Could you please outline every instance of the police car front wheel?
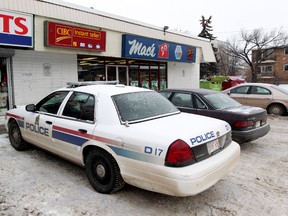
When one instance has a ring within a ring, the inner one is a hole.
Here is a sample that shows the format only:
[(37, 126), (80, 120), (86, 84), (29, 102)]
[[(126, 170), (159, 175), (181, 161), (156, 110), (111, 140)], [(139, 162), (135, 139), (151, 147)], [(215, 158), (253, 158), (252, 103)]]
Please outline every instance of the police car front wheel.
[(125, 183), (121, 176), (119, 167), (116, 162), (112, 155), (105, 151), (100, 149), (92, 149), (88, 154), (85, 161), (86, 173), (90, 183), (95, 190), (101, 193), (105, 193), (106, 194), (115, 192), (123, 187)]
[(23, 140), (21, 132), (19, 127), (16, 121), (11, 121), (8, 126), (8, 133), (10, 142), (13, 148), (19, 151), (21, 151), (25, 150), (29, 148), (29, 145)]

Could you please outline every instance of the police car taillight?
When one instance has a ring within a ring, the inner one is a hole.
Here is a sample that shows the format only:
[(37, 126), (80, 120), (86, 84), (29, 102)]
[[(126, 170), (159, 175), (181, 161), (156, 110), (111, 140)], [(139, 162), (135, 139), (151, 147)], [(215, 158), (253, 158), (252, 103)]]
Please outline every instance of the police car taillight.
[(194, 154), (192, 150), (188, 144), (182, 140), (178, 139), (171, 144), (168, 149), (165, 161), (165, 166), (174, 167), (181, 167), (189, 165), (195, 162), (195, 158)]

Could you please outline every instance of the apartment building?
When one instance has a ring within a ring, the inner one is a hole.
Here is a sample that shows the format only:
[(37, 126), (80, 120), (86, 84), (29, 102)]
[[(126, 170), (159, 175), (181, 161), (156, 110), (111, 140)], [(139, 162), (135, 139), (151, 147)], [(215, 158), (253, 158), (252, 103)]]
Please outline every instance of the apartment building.
[[(279, 47), (266, 49), (261, 53), (260, 54), (258, 50), (253, 50), (252, 53), (252, 61), (255, 66), (255, 69), (258, 75), (257, 77), (257, 81), (259, 82), (277, 84), (288, 84), (288, 45), (287, 45)], [(259, 59), (263, 59), (263, 62), (262, 60), (259, 64)]]

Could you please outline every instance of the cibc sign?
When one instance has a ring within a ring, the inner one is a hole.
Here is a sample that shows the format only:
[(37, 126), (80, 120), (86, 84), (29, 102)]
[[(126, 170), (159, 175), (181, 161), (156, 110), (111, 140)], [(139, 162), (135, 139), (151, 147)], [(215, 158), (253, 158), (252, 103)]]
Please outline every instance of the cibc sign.
[(44, 21), (45, 31), (45, 46), (53, 46), (71, 48), (81, 49), (85, 49), (99, 51), (105, 51), (106, 47), (106, 32), (102, 31), (84, 28), (79, 27), (75, 26), (61, 24), (48, 21)]
[(33, 15), (15, 12), (13, 11), (8, 11), (0, 10), (0, 45), (4, 45), (22, 47), (33, 47)]

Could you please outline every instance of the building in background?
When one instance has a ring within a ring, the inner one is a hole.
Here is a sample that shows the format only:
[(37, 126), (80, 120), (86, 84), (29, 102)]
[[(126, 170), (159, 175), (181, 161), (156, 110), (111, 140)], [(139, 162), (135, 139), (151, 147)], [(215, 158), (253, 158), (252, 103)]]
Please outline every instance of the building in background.
[(199, 87), (199, 68), (200, 62), (213, 62), (215, 59), (210, 42), (202, 38), (189, 36), (178, 33), (167, 31), (167, 27), (159, 27), (133, 20), (109, 14), (93, 9), (53, 0), (13, 0), (13, 1), (0, 1), (0, 74), (1, 78), (0, 101), (0, 115), (4, 114), (7, 109), (11, 108), (13, 104), (20, 105), (36, 102), (50, 91), (66, 85), (67, 82), (74, 81), (117, 80), (122, 84), (142, 87), (157, 90), (169, 87)]
[[(282, 46), (280, 47), (276, 47), (265, 49), (263, 53), (258, 58), (263, 59), (265, 59), (258, 64), (259, 65), (255, 69), (257, 73), (257, 80), (258, 82), (269, 83), (278, 85), (279, 84), (288, 84), (288, 46)], [(257, 57), (258, 50), (253, 50), (252, 53), (252, 61), (255, 65), (257, 61)]]

